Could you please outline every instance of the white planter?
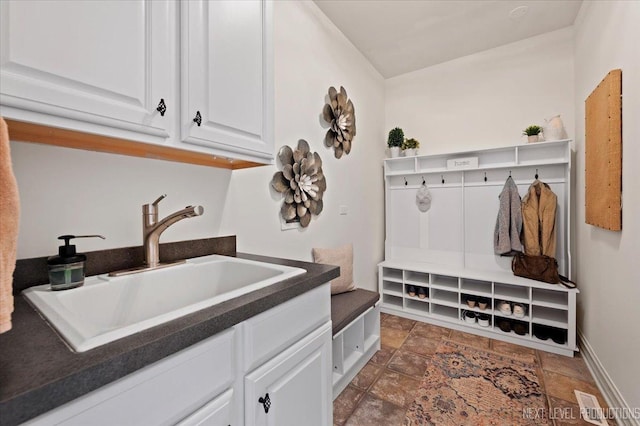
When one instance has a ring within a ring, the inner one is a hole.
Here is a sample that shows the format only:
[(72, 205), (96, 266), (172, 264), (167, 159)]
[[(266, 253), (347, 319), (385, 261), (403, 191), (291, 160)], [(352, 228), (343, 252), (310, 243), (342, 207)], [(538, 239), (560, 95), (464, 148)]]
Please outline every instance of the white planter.
[(390, 147), (389, 150), (390, 156), (391, 158), (395, 158), (400, 156), (400, 147)]
[(403, 151), (403, 155), (406, 157), (413, 156), (417, 155), (417, 149), (406, 149), (404, 150)]
[(532, 143), (540, 141), (539, 140), (539, 136), (537, 135), (532, 135), (528, 136), (528, 143)]
[(543, 130), (546, 140), (560, 140), (565, 139), (568, 137), (562, 120), (559, 114), (547, 120), (546, 118), (543, 126)]

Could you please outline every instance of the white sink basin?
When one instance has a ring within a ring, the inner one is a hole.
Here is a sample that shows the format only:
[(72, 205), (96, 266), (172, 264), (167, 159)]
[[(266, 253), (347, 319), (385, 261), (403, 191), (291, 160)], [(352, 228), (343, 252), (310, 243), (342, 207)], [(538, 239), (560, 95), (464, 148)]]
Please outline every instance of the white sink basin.
[(83, 352), (101, 345), (253, 291), (306, 272), (302, 269), (224, 256), (213, 255), (188, 260), (185, 264), (136, 274), (117, 277), (102, 275), (86, 278), (84, 286), (70, 290), (52, 291), (48, 284), (29, 288), (22, 293), (47, 319), (75, 351)]

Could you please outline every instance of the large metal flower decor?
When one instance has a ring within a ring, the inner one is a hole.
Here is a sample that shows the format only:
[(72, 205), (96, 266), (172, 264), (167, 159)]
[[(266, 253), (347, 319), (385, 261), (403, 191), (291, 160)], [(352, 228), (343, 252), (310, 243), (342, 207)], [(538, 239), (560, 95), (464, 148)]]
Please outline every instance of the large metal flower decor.
[(282, 218), (287, 222), (299, 222), (302, 227), (308, 227), (312, 215), (319, 215), (323, 209), (323, 195), (326, 188), (326, 181), (322, 169), (322, 161), (319, 155), (311, 152), (308, 143), (301, 139), (295, 152), (287, 144), (279, 150), (278, 157), (282, 165), (282, 170), (275, 173), (271, 182), (272, 187), (278, 192), (284, 194), (284, 199), (281, 211)]
[(330, 87), (328, 91), (330, 102), (326, 104), (323, 109), (323, 118), (330, 126), (325, 137), (325, 145), (328, 147), (334, 147), (334, 154), (337, 159), (341, 158), (343, 153), (350, 154), (352, 142), (356, 134), (355, 112), (352, 101), (348, 99), (346, 91), (341, 85), (339, 93), (334, 87)]

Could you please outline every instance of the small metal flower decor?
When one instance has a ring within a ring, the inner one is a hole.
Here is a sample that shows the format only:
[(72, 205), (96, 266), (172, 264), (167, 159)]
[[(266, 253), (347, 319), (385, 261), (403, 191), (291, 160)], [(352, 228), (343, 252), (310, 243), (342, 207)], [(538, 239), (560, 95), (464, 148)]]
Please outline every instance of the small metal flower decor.
[(353, 103), (347, 96), (346, 90), (341, 85), (339, 93), (334, 87), (330, 87), (328, 91), (330, 102), (326, 104), (323, 109), (323, 118), (330, 126), (325, 137), (325, 145), (328, 147), (334, 147), (334, 154), (337, 159), (341, 158), (343, 154), (350, 154), (352, 142), (356, 134), (355, 113)]
[(319, 155), (311, 152), (308, 143), (301, 139), (295, 151), (286, 145), (279, 150), (278, 157), (282, 165), (282, 170), (275, 173), (271, 182), (272, 187), (278, 192), (284, 194), (284, 199), (281, 210), (281, 217), (288, 223), (299, 222), (302, 227), (308, 227), (312, 215), (319, 215), (323, 209), (323, 195), (326, 188), (326, 181), (322, 169), (322, 161)]

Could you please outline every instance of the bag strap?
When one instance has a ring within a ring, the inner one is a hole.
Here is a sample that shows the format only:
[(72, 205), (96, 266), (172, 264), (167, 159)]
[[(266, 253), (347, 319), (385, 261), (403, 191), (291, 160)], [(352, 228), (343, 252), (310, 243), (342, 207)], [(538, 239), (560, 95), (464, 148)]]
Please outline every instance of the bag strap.
[(577, 286), (575, 282), (570, 280), (566, 277), (562, 275), (559, 275), (560, 280), (560, 284), (570, 289), (576, 288)]

